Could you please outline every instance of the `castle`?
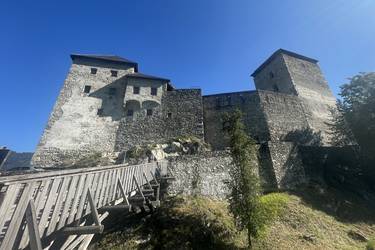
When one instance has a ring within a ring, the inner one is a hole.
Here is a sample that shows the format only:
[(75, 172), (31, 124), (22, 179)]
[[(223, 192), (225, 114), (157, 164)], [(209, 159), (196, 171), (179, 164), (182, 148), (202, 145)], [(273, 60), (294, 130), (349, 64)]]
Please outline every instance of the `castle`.
[(64, 84), (32, 160), (34, 166), (46, 167), (57, 166), (66, 158), (78, 158), (97, 152), (109, 153), (127, 151), (131, 146), (162, 142), (167, 139), (182, 136), (195, 136), (210, 144), (216, 151), (228, 147), (228, 139), (223, 130), (222, 114), (237, 109), (242, 110), (247, 131), (260, 145), (262, 171), (277, 187), (287, 183), (289, 178), (304, 175), (298, 157), (292, 157), (295, 153), (295, 145), (329, 145), (330, 138), (328, 122), (336, 102), (320, 69), (317, 60), (282, 49), (275, 52), (250, 75), (254, 78), (256, 90), (203, 96), (200, 89), (176, 89), (168, 79), (144, 74), (139, 72), (137, 63), (117, 56), (82, 55), (76, 54), (71, 55), (72, 64)]

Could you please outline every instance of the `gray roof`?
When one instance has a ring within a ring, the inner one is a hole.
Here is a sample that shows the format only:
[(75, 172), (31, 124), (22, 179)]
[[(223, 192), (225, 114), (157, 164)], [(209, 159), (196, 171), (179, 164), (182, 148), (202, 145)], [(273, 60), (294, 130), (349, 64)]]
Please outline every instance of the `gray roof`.
[(275, 52), (262, 64), (250, 75), (253, 77), (254, 77), (263, 69), (273, 60), (279, 55), (281, 54), (285, 54), (290, 56), (293, 57), (308, 61), (313, 63), (317, 63), (318, 61), (318, 60), (301, 55), (284, 49), (280, 49)]
[(125, 75), (128, 77), (140, 78), (149, 79), (160, 80), (169, 82), (170, 80), (168, 79), (155, 76), (143, 74), (144, 73), (140, 73), (136, 72), (138, 73), (133, 73)]
[(71, 54), (71, 59), (74, 60), (77, 58), (83, 58), (97, 60), (101, 61), (105, 61), (120, 64), (128, 64), (135, 66), (137, 72), (138, 70), (138, 63), (135, 62), (122, 57), (121, 57), (114, 55), (98, 55), (80, 54)]

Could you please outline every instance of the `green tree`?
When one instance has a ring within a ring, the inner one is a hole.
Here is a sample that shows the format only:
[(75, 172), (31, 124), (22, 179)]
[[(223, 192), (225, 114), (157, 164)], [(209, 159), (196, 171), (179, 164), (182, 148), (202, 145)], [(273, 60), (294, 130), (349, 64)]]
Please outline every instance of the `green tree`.
[(375, 178), (375, 171), (374, 167), (371, 167), (375, 161), (375, 72), (370, 73), (361, 73), (350, 79), (350, 82), (341, 86), (341, 90), (339, 94), (342, 98), (337, 102), (338, 113), (334, 115), (333, 126), (333, 133), (332, 142), (336, 145), (340, 146), (349, 144), (353, 141), (357, 142), (361, 149), (365, 164), (365, 172)]
[(255, 141), (245, 133), (244, 125), (242, 121), (242, 115), (240, 111), (236, 110), (234, 113), (225, 115), (223, 120), (224, 128), (228, 133), (230, 137), (230, 147), (235, 167), (230, 170), (231, 180), (229, 184), (231, 195), (229, 199), (231, 212), (233, 213), (237, 221), (238, 226), (242, 229), (246, 228), (248, 231), (248, 236), (249, 248), (252, 248), (252, 238), (258, 236), (262, 223), (259, 216), (258, 217), (260, 204), (259, 200), (261, 193), (260, 184), (257, 173), (257, 154)]

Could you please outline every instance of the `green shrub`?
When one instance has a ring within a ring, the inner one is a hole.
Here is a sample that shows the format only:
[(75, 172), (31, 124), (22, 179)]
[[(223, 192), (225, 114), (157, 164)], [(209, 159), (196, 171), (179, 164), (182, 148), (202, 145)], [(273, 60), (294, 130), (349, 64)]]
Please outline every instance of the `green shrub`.
[(375, 250), (375, 239), (371, 240), (370, 239), (367, 243), (366, 248), (366, 250)]
[(287, 205), (289, 198), (287, 194), (279, 193), (273, 193), (265, 195), (260, 197), (258, 205), (257, 212), (254, 217), (259, 223), (256, 224), (258, 228), (259, 236), (263, 236), (266, 231), (266, 227), (278, 218), (282, 212), (283, 212)]

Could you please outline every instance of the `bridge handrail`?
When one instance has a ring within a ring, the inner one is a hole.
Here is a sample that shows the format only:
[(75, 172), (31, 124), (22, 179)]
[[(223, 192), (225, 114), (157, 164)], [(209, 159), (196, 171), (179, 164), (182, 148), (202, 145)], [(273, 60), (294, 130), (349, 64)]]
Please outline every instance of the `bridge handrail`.
[[(85, 216), (91, 213), (95, 214), (97, 209), (110, 205), (122, 200), (124, 194), (127, 196), (138, 187), (143, 185), (154, 178), (157, 174), (166, 173), (167, 161), (161, 161), (136, 165), (128, 165), (124, 164), (108, 166), (50, 171), (21, 175), (0, 177), (0, 249), (23, 249), (35, 241), (35, 234), (38, 239), (47, 237), (69, 225), (76, 225)], [(30, 213), (33, 209), (34, 214), (30, 224)], [(30, 210), (30, 204), (35, 207)]]

